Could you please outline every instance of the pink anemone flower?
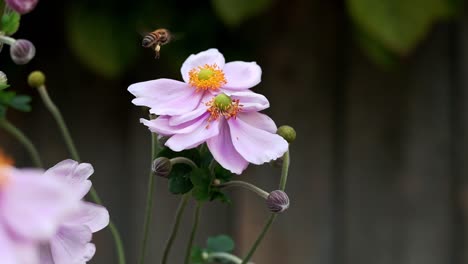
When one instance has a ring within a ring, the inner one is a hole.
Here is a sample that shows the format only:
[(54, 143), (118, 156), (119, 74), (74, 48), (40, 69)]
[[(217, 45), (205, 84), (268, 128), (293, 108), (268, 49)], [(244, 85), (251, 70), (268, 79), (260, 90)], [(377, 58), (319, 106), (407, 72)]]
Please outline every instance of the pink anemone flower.
[(235, 92), (245, 91), (260, 83), (262, 71), (260, 67), (254, 62), (247, 62), (237, 61), (226, 63), (223, 55), (216, 49), (210, 49), (199, 53), (189, 56), (183, 64), (181, 68), (181, 72), (184, 82), (170, 79), (159, 79), (133, 84), (127, 89), (136, 97), (132, 102), (138, 106), (145, 106), (149, 107), (152, 114), (161, 115), (180, 115), (191, 111), (197, 108), (203, 97), (207, 94), (215, 94), (224, 93), (228, 95)]
[(51, 178), (63, 181), (71, 187), (76, 195), (76, 199), (79, 203), (78, 210), (68, 216), (60, 227), (57, 233), (46, 243), (41, 246), (41, 264), (83, 264), (90, 260), (94, 255), (96, 250), (95, 245), (91, 243), (92, 234), (106, 227), (109, 223), (109, 215), (107, 210), (102, 206), (80, 200), (89, 192), (92, 184), (88, 179), (94, 172), (93, 168), (90, 164), (84, 163), (79, 164), (78, 162), (71, 160), (66, 160), (59, 163), (45, 172), (45, 178)]
[(78, 202), (71, 188), (59, 180), (52, 178), (46, 178), (42, 177), (43, 171), (39, 170), (23, 169), (17, 169), (10, 165), (0, 153), (0, 255), (1, 263), (6, 264), (39, 264), (39, 254), (38, 250), (40, 242), (50, 239), (58, 230), (60, 226), (69, 214), (74, 212), (78, 206)]
[(288, 144), (283, 138), (276, 134), (277, 128), (273, 120), (266, 115), (258, 112), (269, 107), (269, 102), (264, 96), (248, 91), (232, 92), (229, 96), (223, 93), (216, 96), (206, 94), (197, 108), (185, 114), (177, 116), (161, 116), (152, 120), (141, 119), (141, 122), (153, 132), (169, 137), (165, 145), (175, 151), (179, 151), (196, 147), (205, 142), (215, 159), (220, 165), (234, 173), (239, 174), (251, 163), (259, 165), (281, 157), (288, 150)]

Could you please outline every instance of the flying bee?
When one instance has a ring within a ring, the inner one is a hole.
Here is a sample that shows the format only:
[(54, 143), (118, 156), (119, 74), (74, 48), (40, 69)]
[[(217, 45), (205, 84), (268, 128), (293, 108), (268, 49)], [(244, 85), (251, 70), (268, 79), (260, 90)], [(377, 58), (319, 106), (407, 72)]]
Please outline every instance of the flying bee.
[(161, 28), (147, 34), (144, 37), (142, 41), (142, 46), (146, 48), (153, 48), (154, 46), (155, 53), (155, 57), (156, 59), (160, 57), (160, 52), (161, 46), (170, 43), (173, 38), (172, 34), (166, 29)]

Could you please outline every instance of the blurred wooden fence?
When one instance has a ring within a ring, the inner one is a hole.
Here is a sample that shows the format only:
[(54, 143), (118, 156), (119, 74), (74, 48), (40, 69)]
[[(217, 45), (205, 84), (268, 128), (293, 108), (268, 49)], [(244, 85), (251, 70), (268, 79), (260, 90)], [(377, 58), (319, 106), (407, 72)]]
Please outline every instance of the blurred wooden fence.
[[(292, 0), (279, 3), (256, 29), (261, 39), (255, 51), (264, 71), (263, 82), (256, 90), (270, 98), (272, 108), (267, 111), (279, 124), (290, 124), (298, 130), (298, 138), (291, 148), (292, 162), (288, 192), (292, 201), (290, 210), (279, 218), (254, 258), (256, 264), (468, 264), (467, 243), (468, 192), (466, 186), (468, 174), (467, 142), (468, 120), (468, 17), (448, 25), (439, 25), (425, 42), (395, 70), (383, 70), (370, 62), (354, 44), (350, 23), (343, 14), (343, 7), (331, 1)], [(124, 235), (129, 254), (129, 263), (135, 263), (140, 238), (149, 161), (149, 137), (147, 131), (137, 122), (142, 113), (129, 104), (130, 96), (124, 91), (130, 80), (115, 82), (96, 79), (85, 72), (68, 71), (60, 65), (67, 65), (70, 55), (67, 50), (57, 53), (55, 49), (46, 70), (62, 76), (61, 80), (49, 80), (54, 98), (58, 98), (85, 159), (94, 163), (96, 170), (94, 182)], [(228, 233), (238, 240), (237, 254), (244, 254), (255, 239), (268, 214), (263, 202), (250, 193), (232, 189), (234, 206), (208, 205), (203, 208), (202, 230), (196, 240), (202, 246), (207, 236)], [(25, 119), (13, 116), (37, 143), (49, 166), (67, 156), (51, 118), (41, 109)], [(168, 194), (164, 180), (158, 178), (150, 256), (157, 264), (179, 199)], [(279, 182), (279, 171), (268, 166), (252, 167), (243, 179), (256, 183), (271, 191)], [(111, 240), (106, 232), (97, 235), (98, 253), (93, 263), (114, 263)], [(172, 264), (181, 264), (192, 213), (187, 211), (181, 237), (176, 242)], [(6, 134), (0, 134), (0, 144), (22, 159), (28, 156)], [(119, 88), (99, 89), (104, 86)], [(34, 107), (42, 109), (37, 101)]]

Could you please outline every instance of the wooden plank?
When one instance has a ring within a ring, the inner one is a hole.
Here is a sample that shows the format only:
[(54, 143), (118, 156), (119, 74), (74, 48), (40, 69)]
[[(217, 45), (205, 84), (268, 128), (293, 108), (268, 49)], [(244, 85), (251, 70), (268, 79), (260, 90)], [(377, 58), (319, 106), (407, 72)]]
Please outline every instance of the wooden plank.
[(450, 97), (449, 63), (446, 52), (448, 47), (447, 34), (443, 29), (437, 32), (399, 72), (383, 73), (367, 62), (364, 58), (355, 55), (351, 69), (348, 96), (349, 100), (348, 141), (346, 148), (347, 163), (346, 168), (348, 189), (347, 198), (347, 263), (373, 264), (408, 263), (448, 263), (451, 241), (450, 160)]
[[(292, 1), (279, 3), (273, 11), (272, 20), (255, 30), (263, 32), (265, 39), (261, 47), (264, 60), (257, 60), (263, 68), (263, 82), (255, 91), (267, 95), (272, 107), (267, 111), (278, 125), (287, 124), (294, 126), (298, 133), (298, 137), (291, 147), (291, 167), (287, 191), (291, 199), (291, 207), (287, 212), (280, 216), (253, 258), (254, 263), (315, 263), (330, 264), (333, 256), (332, 203), (331, 182), (333, 151), (333, 94), (336, 83), (337, 8), (334, 3), (319, 1)], [(256, 238), (268, 216), (264, 202), (249, 193), (237, 192), (241, 194), (236, 200), (236, 208), (235, 219), (238, 232), (237, 240), (239, 244), (238, 253), (245, 254)], [(244, 179), (257, 184), (270, 191), (278, 188), (280, 172), (267, 166), (259, 167), (252, 166)], [(278, 37), (278, 32), (285, 32), (284, 37)], [(294, 14), (294, 16), (284, 16), (284, 14)], [(312, 38), (308, 34), (321, 37)]]

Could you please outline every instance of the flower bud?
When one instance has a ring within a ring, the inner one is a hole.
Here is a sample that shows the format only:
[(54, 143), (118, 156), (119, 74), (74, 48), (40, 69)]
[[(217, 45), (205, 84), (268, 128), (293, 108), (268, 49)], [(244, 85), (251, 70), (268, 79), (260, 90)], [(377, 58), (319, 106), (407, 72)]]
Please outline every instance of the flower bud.
[(26, 64), (34, 58), (36, 51), (35, 47), (32, 42), (29, 41), (24, 39), (19, 39), (11, 45), (10, 50), (10, 54), (11, 58), (16, 64), (21, 65)]
[(6, 74), (4, 72), (0, 71), (0, 90), (8, 87), (8, 80)]
[(269, 209), (271, 211), (275, 213), (281, 213), (288, 209), (290, 204), (289, 198), (287, 194), (283, 191), (279, 190), (275, 190), (270, 193), (267, 198), (266, 202)]
[(5, 0), (6, 4), (13, 10), (21, 14), (25, 14), (30, 12), (34, 9), (38, 2), (38, 0)]
[(292, 127), (285, 125), (280, 127), (279, 127), (277, 131), (277, 134), (284, 138), (288, 143), (292, 143), (296, 138), (296, 131)]
[(35, 71), (31, 73), (30, 73), (28, 77), (28, 84), (33, 88), (37, 88), (45, 84), (45, 75), (40, 71)]
[(153, 161), (152, 168), (153, 173), (157, 176), (165, 178), (168, 178), (170, 173), (172, 169), (172, 165), (171, 161), (167, 158), (163, 157), (158, 157), (160, 158), (157, 158)]

